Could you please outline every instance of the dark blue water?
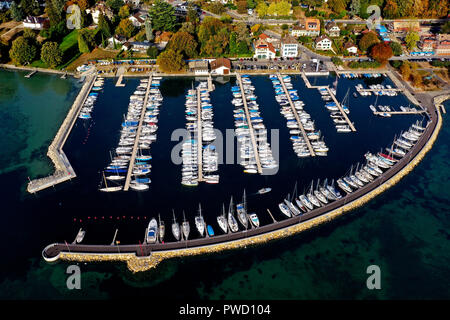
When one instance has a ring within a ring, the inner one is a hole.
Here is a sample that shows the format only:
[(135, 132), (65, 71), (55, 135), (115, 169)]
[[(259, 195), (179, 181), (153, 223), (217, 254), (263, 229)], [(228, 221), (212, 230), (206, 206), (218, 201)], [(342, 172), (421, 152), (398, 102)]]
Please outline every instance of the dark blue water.
[[(123, 88), (115, 88), (113, 80), (107, 80), (94, 109), (92, 121), (78, 121), (64, 149), (77, 174), (77, 179), (34, 196), (23, 194), (23, 188), (28, 175), (20, 169), (1, 175), (6, 208), (3, 215), (2, 234), (9, 240), (1, 242), (1, 251), (12, 257), (0, 270), (0, 291), (3, 295), (9, 287), (16, 297), (39, 297), (36, 292), (45, 287), (45, 298), (80, 297), (94, 298), (142, 295), (174, 296), (175, 288), (181, 288), (175, 295), (208, 298), (328, 298), (393, 297), (389, 293), (377, 295), (361, 293), (364, 275), (360, 267), (373, 258), (389, 265), (389, 273), (393, 274), (390, 260), (403, 265), (409, 258), (417, 270), (427, 269), (411, 252), (399, 261), (389, 250), (393, 249), (390, 244), (380, 249), (392, 239), (392, 246), (402, 246), (405, 242), (391, 213), (379, 209), (386, 203), (403, 211), (412, 202), (402, 193), (417, 182), (417, 173), (363, 209), (328, 225), (301, 235), (256, 248), (217, 255), (182, 259), (164, 262), (154, 271), (132, 276), (123, 265), (83, 265), (87, 289), (81, 294), (67, 292), (64, 287), (64, 263), (49, 265), (40, 260), (40, 252), (45, 245), (57, 241), (72, 241), (81, 226), (87, 231), (85, 243), (111, 243), (115, 228), (119, 229), (117, 240), (124, 244), (142, 241), (148, 220), (159, 213), (168, 225), (174, 208), (179, 221), (183, 209), (191, 224), (200, 201), (206, 222), (219, 232), (216, 219), (224, 202), (227, 206), (231, 195), (239, 201), (244, 187), (247, 191), (249, 209), (256, 212), (263, 224), (271, 222), (265, 208), (270, 209), (277, 219), (283, 219), (276, 206), (291, 191), (297, 180), (299, 191), (303, 191), (313, 180), (340, 177), (353, 165), (362, 160), (366, 151), (376, 152), (390, 144), (395, 136), (420, 117), (408, 116), (377, 118), (371, 114), (368, 105), (374, 102), (375, 97), (353, 98), (352, 93), (359, 80), (340, 79), (337, 96), (341, 101), (350, 86), (349, 118), (356, 124), (357, 133), (337, 133), (317, 90), (307, 89), (300, 77), (293, 79), (294, 85), (330, 149), (327, 157), (298, 159), (293, 151), (285, 121), (279, 111), (269, 79), (265, 77), (251, 77), (267, 129), (279, 129), (279, 145), (279, 172), (272, 176), (251, 175), (243, 173), (241, 165), (220, 165), (220, 183), (216, 185), (201, 184), (197, 187), (181, 186), (181, 166), (171, 163), (171, 150), (179, 141), (171, 141), (172, 131), (184, 127), (184, 95), (195, 83), (194, 79), (184, 78), (164, 79), (160, 88), (164, 99), (159, 118), (158, 138), (151, 148), (152, 159), (151, 187), (149, 191), (138, 193), (132, 191), (109, 194), (97, 192), (102, 170), (109, 161), (109, 152), (118, 143), (120, 123), (127, 109), (129, 98), (140, 81), (131, 78)], [(232, 78), (228, 84), (216, 84), (216, 90), (211, 93), (215, 127), (223, 131), (233, 128), (231, 85), (235, 85)], [(409, 105), (403, 96), (378, 98), (378, 104)], [(439, 278), (432, 277), (439, 297), (448, 294), (439, 284)], [(422, 190), (416, 194), (419, 199), (428, 198), (427, 183), (422, 181)], [(257, 189), (272, 186), (272, 192), (263, 196), (254, 195)], [(298, 291), (289, 287), (290, 282), (301, 283), (310, 290)], [(442, 218), (441, 213), (449, 208), (447, 201), (429, 221)], [(398, 297), (414, 297), (404, 290), (396, 288)], [(348, 264), (348, 270), (337, 275), (332, 272), (337, 263), (343, 271)], [(416, 227), (424, 224), (424, 213), (419, 221), (409, 222)], [(28, 283), (30, 288), (22, 292), (15, 287)], [(317, 81), (332, 83), (335, 78), (321, 78)], [(409, 215), (417, 215), (417, 210), (411, 206)], [(449, 271), (443, 261), (438, 261), (444, 270)], [(329, 296), (322, 293), (325, 287), (330, 289)], [(268, 290), (263, 295), (258, 283)], [(280, 273), (277, 268), (290, 268)], [(356, 277), (347, 275), (352, 269)], [(409, 244), (406, 250), (416, 250)], [(98, 289), (94, 283), (102, 283)], [(426, 286), (421, 279), (419, 285)]]

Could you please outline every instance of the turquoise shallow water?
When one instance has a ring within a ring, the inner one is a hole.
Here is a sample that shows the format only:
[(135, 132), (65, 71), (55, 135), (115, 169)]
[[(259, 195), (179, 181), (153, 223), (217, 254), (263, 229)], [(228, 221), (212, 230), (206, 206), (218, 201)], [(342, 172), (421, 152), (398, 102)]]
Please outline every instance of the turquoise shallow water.
[[(81, 173), (78, 181), (47, 196), (22, 200), (26, 176), (44, 175), (53, 168), (45, 156), (47, 147), (80, 87), (74, 80), (64, 81), (54, 76), (38, 75), (25, 81), (22, 74), (0, 71), (0, 115), (5, 125), (1, 127), (3, 152), (0, 164), (0, 180), (2, 184), (2, 199), (7, 209), (2, 212), (0, 249), (8, 255), (0, 268), (0, 298), (17, 299), (98, 299), (130, 297), (153, 297), (219, 299), (414, 299), (449, 298), (450, 260), (449, 202), (450, 178), (449, 153), (450, 130), (446, 121), (435, 145), (418, 167), (397, 185), (365, 206), (328, 224), (302, 234), (258, 247), (212, 255), (164, 261), (157, 269), (145, 273), (133, 275), (121, 264), (82, 264), (82, 291), (70, 291), (65, 288), (67, 263), (47, 264), (38, 256), (44, 245), (59, 239), (70, 238), (79, 228), (69, 222), (71, 214), (66, 212), (68, 205), (78, 206), (80, 199), (70, 200), (66, 193), (73, 192), (75, 188), (87, 188), (81, 194), (87, 197), (97, 185), (83, 177), (83, 171), (94, 172), (99, 168), (74, 168)], [(101, 129), (97, 126), (106, 118), (94, 113), (98, 136), (93, 133), (89, 139), (93, 145), (80, 146), (86, 131), (79, 124), (68, 143), (67, 153), (75, 166), (83, 165), (83, 152), (94, 153), (97, 143), (116, 130), (118, 123)], [(372, 264), (380, 265), (383, 290), (371, 291), (366, 288), (366, 267)], [(165, 96), (165, 101), (174, 106), (183, 102), (181, 81), (177, 91)], [(321, 129), (325, 127), (329, 117), (319, 117), (323, 110), (310, 110)], [(161, 115), (161, 122), (171, 116), (184, 123), (174, 108)], [(111, 98), (118, 102), (127, 104), (127, 96), (120, 95)], [(48, 202), (47, 207), (53, 210), (46, 212), (39, 209), (39, 204)], [(277, 119), (278, 113), (269, 114), (263, 108), (263, 116)], [(111, 121), (120, 122), (120, 111), (118, 116), (110, 114)], [(269, 124), (275, 127), (284, 124), (280, 119)], [(335, 139), (330, 133), (325, 133), (326, 142)], [(105, 208), (96, 203), (94, 210), (100, 212)], [(257, 85), (258, 96), (263, 96), (261, 85)], [(123, 90), (133, 91), (130, 81)], [(229, 118), (224, 111), (217, 110), (218, 115)], [(100, 225), (92, 225), (89, 230), (99, 230)], [(139, 202), (145, 204), (143, 197), (136, 197)], [(108, 238), (110, 234), (113, 227), (107, 227)], [(167, 135), (162, 131), (157, 139)], [(102, 158), (108, 154), (101, 149)], [(356, 110), (350, 114), (355, 117)]]

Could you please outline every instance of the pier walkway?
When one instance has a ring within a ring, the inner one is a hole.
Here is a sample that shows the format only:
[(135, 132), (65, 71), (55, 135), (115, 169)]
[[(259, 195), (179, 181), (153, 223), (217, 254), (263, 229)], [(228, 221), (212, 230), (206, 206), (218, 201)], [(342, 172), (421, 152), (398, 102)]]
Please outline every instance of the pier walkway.
[(343, 116), (347, 123), (351, 129), (351, 130), (355, 132), (356, 130), (355, 126), (353, 124), (350, 120), (345, 112), (342, 107), (340, 103), (333, 94), (328, 86), (326, 88), (329, 94), (330, 95)]
[(427, 112), (424, 110), (416, 110), (414, 111), (390, 111), (382, 112), (378, 111), (372, 112), (376, 115), (390, 114), (391, 115), (399, 115), (406, 114), (404, 115), (411, 114), (421, 114)]
[(373, 88), (365, 88), (361, 89), (357, 89), (358, 92), (371, 92), (388, 91), (393, 92), (393, 91), (397, 92), (401, 92), (405, 89), (395, 88), (378, 88), (371, 89)]
[(250, 135), (253, 147), (257, 168), (258, 173), (262, 174), (262, 168), (259, 156), (259, 151), (257, 145), (253, 127), (250, 117), (248, 109), (247, 102), (244, 89), (243, 86), (241, 76), (240, 74), (236, 74), (236, 78), (239, 84), (240, 89), (241, 91), (243, 103), (247, 121), (249, 128)]
[(75, 172), (62, 149), (76, 121), (80, 111), (91, 90), (96, 79), (96, 75), (92, 75), (87, 77), (85, 82), (73, 104), (62, 124), (51, 144), (48, 149), (47, 155), (53, 162), (55, 166), (55, 170), (54, 174), (43, 178), (35, 179), (30, 181), (27, 187), (27, 192), (34, 193), (43, 190), (76, 177)]
[(297, 121), (298, 125), (298, 127), (301, 131), (306, 144), (309, 150), (311, 156), (313, 157), (316, 155), (310, 141), (308, 137), (301, 121), (299, 117), (296, 109), (288, 91), (283, 80), (281, 75), (277, 74), (279, 80), (282, 85), (284, 92), (287, 97), (292, 111)]
[(23, 77), (27, 78), (30, 78), (35, 74), (37, 73), (37, 70), (34, 70), (32, 71)]
[(141, 113), (135, 140), (128, 170), (124, 187), (123, 191), (128, 191), (128, 190), (130, 186), (131, 178), (135, 162), (135, 160), (138, 148), (140, 135), (142, 130), (142, 124), (145, 116), (147, 103), (151, 85), (153, 74), (149, 75), (149, 80), (147, 84), (147, 87), (145, 95), (143, 107)]
[(201, 96), (200, 89), (196, 89), (197, 99), (197, 135), (198, 133), (197, 142), (197, 150), (198, 172), (198, 177), (197, 181), (202, 183), (203, 179), (203, 166), (202, 168), (203, 162), (202, 150), (203, 145), (202, 140), (202, 122), (201, 101)]

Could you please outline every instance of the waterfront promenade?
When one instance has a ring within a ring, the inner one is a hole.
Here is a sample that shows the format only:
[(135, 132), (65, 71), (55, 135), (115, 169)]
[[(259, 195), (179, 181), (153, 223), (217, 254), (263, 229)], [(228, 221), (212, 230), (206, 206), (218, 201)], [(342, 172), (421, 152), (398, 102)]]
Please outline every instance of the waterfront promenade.
[(89, 76), (86, 80), (77, 97), (48, 149), (47, 154), (54, 164), (55, 166), (55, 171), (52, 175), (42, 178), (32, 180), (28, 183), (27, 192), (34, 193), (71, 179), (76, 177), (76, 174), (62, 149), (76, 121), (80, 111), (90, 92), (96, 79), (96, 76)]
[(47, 246), (43, 252), (44, 259), (48, 261), (55, 261), (59, 259), (70, 261), (88, 262), (99, 261), (122, 261), (127, 262), (128, 268), (134, 272), (144, 271), (154, 267), (164, 259), (216, 252), (223, 250), (234, 249), (267, 242), (274, 239), (283, 238), (319, 225), (339, 216), (364, 204), (393, 186), (411, 171), (423, 158), (431, 148), (437, 137), (442, 124), (442, 119), (439, 109), (430, 103), (426, 106), (429, 119), (425, 131), (419, 140), (409, 152), (393, 166), (372, 182), (337, 201), (332, 202), (327, 205), (304, 214), (289, 218), (253, 229), (206, 238), (189, 240), (182, 242), (170, 242), (163, 244), (127, 245), (114, 246), (106, 245), (71, 245), (59, 243)]

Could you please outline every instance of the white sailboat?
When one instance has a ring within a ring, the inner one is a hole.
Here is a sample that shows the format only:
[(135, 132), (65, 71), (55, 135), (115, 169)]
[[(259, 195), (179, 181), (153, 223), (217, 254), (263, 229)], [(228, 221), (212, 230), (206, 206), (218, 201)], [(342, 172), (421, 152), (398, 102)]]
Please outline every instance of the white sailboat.
[(234, 216), (234, 211), (233, 198), (231, 197), (228, 213), (228, 224), (232, 232), (236, 232), (239, 230), (237, 222)]
[(247, 229), (248, 227), (247, 209), (246, 202), (246, 195), (245, 190), (244, 188), (243, 198), (243, 202), (236, 205), (237, 211), (237, 215), (239, 220), (243, 226)]
[(195, 218), (195, 221), (196, 227), (198, 231), (202, 238), (204, 236), (205, 232), (205, 224), (204, 219), (201, 213), (201, 206), (199, 203), (199, 209), (198, 214)]
[(225, 209), (224, 203), (223, 205), (222, 214), (218, 216), (217, 217), (217, 221), (220, 227), (223, 231), (224, 233), (228, 233), (228, 226), (226, 218)]
[(103, 176), (105, 184), (105, 187), (103, 188), (98, 189), (103, 192), (114, 192), (122, 190), (122, 186), (110, 187), (108, 187), (107, 182), (103, 171)]

